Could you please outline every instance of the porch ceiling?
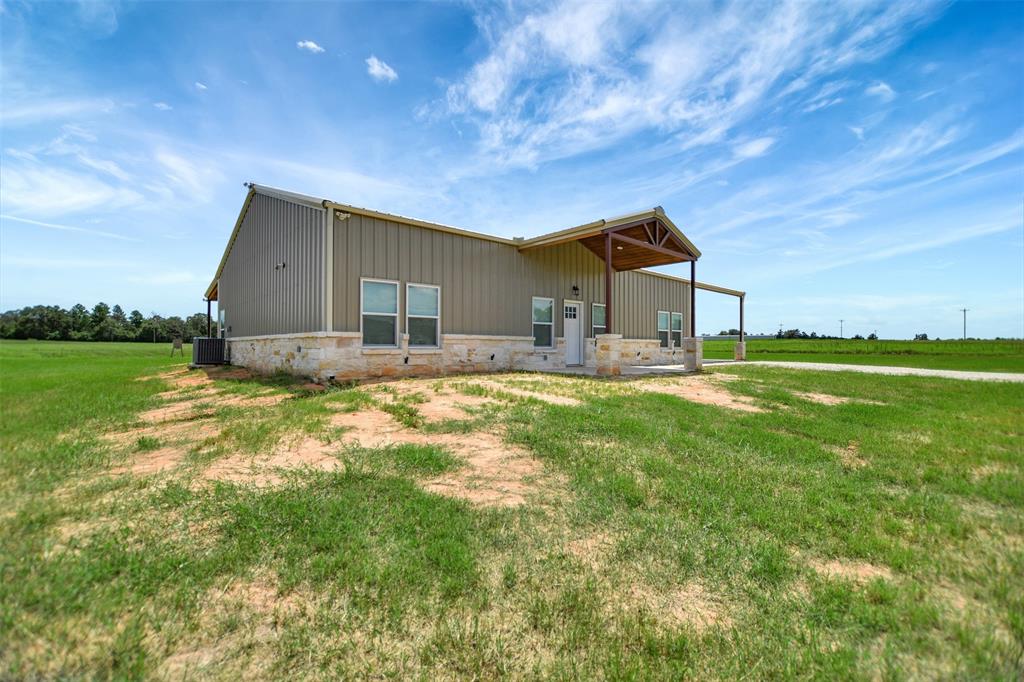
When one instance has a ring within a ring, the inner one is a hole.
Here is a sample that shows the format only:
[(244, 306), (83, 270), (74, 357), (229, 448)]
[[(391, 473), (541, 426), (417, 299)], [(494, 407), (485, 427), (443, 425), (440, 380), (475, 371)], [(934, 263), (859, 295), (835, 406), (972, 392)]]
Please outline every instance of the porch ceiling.
[(691, 261), (696, 259), (668, 226), (656, 219), (621, 226), (581, 237), (577, 241), (604, 261), (606, 250), (606, 233), (612, 236), (612, 268), (617, 271), (633, 270), (648, 267)]

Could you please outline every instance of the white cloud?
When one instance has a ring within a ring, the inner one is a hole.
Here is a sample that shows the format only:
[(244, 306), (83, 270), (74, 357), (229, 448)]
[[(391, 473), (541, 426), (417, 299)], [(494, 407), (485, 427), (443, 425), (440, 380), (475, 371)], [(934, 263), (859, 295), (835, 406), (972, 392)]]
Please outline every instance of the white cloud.
[[(435, 106), (478, 125), (480, 154), (493, 165), (528, 166), (611, 146), (640, 131), (655, 130), (684, 150), (722, 142), (737, 127), (831, 73), (878, 58), (901, 44), (911, 27), (931, 19), (940, 9), (927, 1), (882, 5), (788, 2), (776, 5), (741, 3), (712, 8), (693, 5), (682, 15), (670, 5), (621, 2), (591, 3), (567, 0), (522, 13), (518, 4), (495, 6), (477, 20), (490, 42), (489, 52), (446, 89), (444, 100)], [(809, 112), (842, 102), (840, 92), (853, 84), (839, 80), (827, 83), (803, 105)]]
[(137, 190), (112, 184), (92, 172), (85, 172), (37, 164), (4, 163), (0, 171), (0, 184), (4, 186), (3, 205), (6, 210), (37, 215), (57, 215), (97, 209), (106, 210), (144, 205), (144, 198)]
[(195, 88), (201, 91), (204, 91), (208, 89), (207, 85), (201, 82), (197, 81), (194, 84)]
[(871, 86), (870, 86), (865, 90), (865, 94), (876, 97), (885, 102), (892, 101), (896, 96), (895, 91), (886, 83), (881, 81)]
[(173, 109), (172, 106), (164, 102), (160, 101), (153, 104), (154, 108), (163, 111), (168, 111)]
[(37, 227), (41, 227), (49, 229), (86, 234), (125, 241), (140, 241), (138, 239), (120, 234), (61, 224), (34, 220), (5, 214), (0, 214), (0, 220), (7, 221), (12, 221)]
[(382, 82), (393, 82), (399, 77), (394, 69), (386, 63), (372, 55), (365, 60), (367, 67), (367, 71), (370, 76), (376, 80)]
[(299, 49), (308, 51), (315, 54), (325, 52), (324, 48), (319, 45), (315, 42), (311, 40), (299, 40), (296, 44)]
[(864, 140), (864, 128), (856, 126), (846, 126), (859, 140)]
[(65, 119), (101, 113), (111, 113), (117, 105), (109, 98), (44, 98), (20, 102), (16, 100), (7, 102), (0, 109), (0, 119), (5, 127), (18, 124), (31, 124), (46, 120), (59, 119)]
[(735, 145), (733, 148), (733, 152), (736, 157), (746, 159), (755, 158), (763, 155), (775, 144), (775, 139), (770, 137), (762, 137)]

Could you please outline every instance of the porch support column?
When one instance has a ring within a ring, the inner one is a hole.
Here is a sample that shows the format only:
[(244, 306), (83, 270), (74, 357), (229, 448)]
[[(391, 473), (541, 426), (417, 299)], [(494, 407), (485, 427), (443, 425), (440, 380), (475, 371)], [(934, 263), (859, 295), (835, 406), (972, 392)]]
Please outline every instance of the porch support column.
[(613, 307), (612, 302), (612, 281), (613, 277), (612, 258), (612, 237), (611, 233), (605, 233), (605, 322), (606, 326), (605, 333), (610, 335), (613, 331), (612, 322)]
[(739, 295), (739, 339), (735, 346), (734, 355), (734, 360), (746, 360), (746, 347), (744, 321), (744, 309), (745, 295)]
[(207, 338), (212, 337), (212, 326), (211, 303), (211, 299), (207, 298), (206, 300), (207, 304)]
[(696, 337), (695, 314), (695, 287), (696, 283), (695, 276), (695, 260), (691, 260), (690, 285), (690, 337)]

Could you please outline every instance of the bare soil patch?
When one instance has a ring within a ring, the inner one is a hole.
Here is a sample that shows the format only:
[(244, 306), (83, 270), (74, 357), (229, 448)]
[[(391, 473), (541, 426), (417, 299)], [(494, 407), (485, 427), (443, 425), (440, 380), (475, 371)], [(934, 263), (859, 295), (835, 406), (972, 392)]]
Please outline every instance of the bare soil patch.
[(836, 405), (845, 404), (851, 402), (850, 398), (821, 393), (811, 392), (794, 392), (794, 395), (805, 400), (819, 404), (828, 405)]
[(991, 463), (976, 467), (971, 472), (972, 482), (976, 483), (988, 477), (1004, 474), (1008, 474), (1012, 472), (1011, 468), (1005, 464), (999, 463)]
[(764, 410), (755, 404), (753, 398), (733, 394), (721, 386), (712, 374), (674, 378), (670, 381), (641, 381), (633, 384), (636, 389), (645, 392), (656, 392), (674, 396), (696, 403), (748, 412), (763, 412)]
[[(425, 387), (419, 383), (414, 384), (397, 384), (393, 387), (398, 395), (409, 396), (415, 396), (423, 402), (418, 402), (413, 406), (426, 422), (440, 422), (448, 420), (464, 420), (470, 417), (469, 410), (487, 405), (496, 404), (494, 400), (483, 396), (465, 395), (448, 388), (435, 389)], [(386, 400), (391, 400), (391, 393), (382, 393), (379, 397)]]
[(423, 487), (429, 491), (466, 500), (482, 506), (516, 506), (524, 503), (533, 486), (532, 478), (540, 474), (541, 466), (524, 450), (504, 442), (498, 434), (483, 432), (464, 434), (430, 434), (404, 427), (380, 410), (364, 410), (359, 412), (343, 413), (333, 416), (330, 424), (347, 429), (342, 437), (343, 441), (368, 448), (378, 448), (402, 444), (430, 445), (441, 447), (462, 460), (464, 466), (458, 470), (423, 482)]
[(836, 454), (845, 468), (852, 469), (858, 469), (867, 466), (868, 462), (860, 456), (859, 442), (851, 441), (846, 447), (830, 446), (829, 450)]
[(474, 379), (471, 383), (484, 388), (488, 390), (525, 398), (533, 398), (551, 404), (567, 406), (577, 406), (582, 404), (580, 400), (570, 397), (543, 392), (534, 391), (516, 387), (496, 380), (482, 380)]
[(810, 559), (807, 564), (822, 577), (837, 578), (858, 583), (866, 583), (876, 579), (892, 580), (894, 576), (891, 570), (886, 567), (860, 561), (839, 559), (828, 560)]
[(308, 468), (323, 471), (338, 471), (341, 467), (341, 463), (332, 453), (338, 447), (313, 438), (305, 438), (298, 442), (279, 449), (269, 455), (253, 455), (235, 454), (218, 460), (204, 470), (203, 479), (209, 481), (220, 481), (253, 485), (259, 488), (280, 484), (284, 480), (283, 471)]
[(112, 469), (111, 473), (118, 475), (126, 473), (141, 476), (163, 472), (177, 467), (187, 455), (187, 450), (179, 446), (165, 446), (149, 452), (141, 453), (132, 459), (131, 463)]
[(196, 419), (187, 421), (171, 422), (166, 422), (119, 432), (104, 434), (101, 438), (109, 443), (120, 446), (128, 446), (133, 444), (141, 438), (154, 438), (163, 441), (182, 441), (195, 442), (218, 436), (220, 432), (219, 426), (212, 419)]
[(699, 581), (690, 581), (681, 587), (666, 593), (656, 592), (646, 586), (635, 584), (629, 590), (630, 600), (647, 608), (659, 621), (672, 626), (687, 626), (700, 633), (711, 628), (730, 628), (733, 622), (724, 600), (711, 592)]

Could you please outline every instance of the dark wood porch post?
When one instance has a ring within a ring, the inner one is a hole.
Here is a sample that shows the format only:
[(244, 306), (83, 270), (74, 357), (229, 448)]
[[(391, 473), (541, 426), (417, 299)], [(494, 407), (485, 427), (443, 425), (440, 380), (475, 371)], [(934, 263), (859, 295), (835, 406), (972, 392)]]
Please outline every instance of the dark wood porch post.
[(695, 277), (695, 260), (691, 260), (690, 287), (690, 327), (691, 337), (696, 337), (695, 314), (695, 286), (696, 282)]
[(211, 300), (207, 298), (207, 338), (212, 337), (212, 328), (211, 305)]
[(742, 342), (745, 340), (744, 317), (744, 307), (745, 295), (741, 295), (739, 298), (739, 341)]
[(606, 329), (605, 333), (609, 334), (613, 333), (612, 326), (612, 279), (613, 275), (612, 262), (612, 237), (611, 233), (605, 233), (605, 321)]

